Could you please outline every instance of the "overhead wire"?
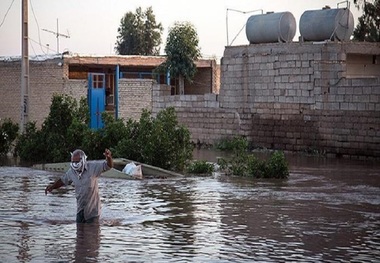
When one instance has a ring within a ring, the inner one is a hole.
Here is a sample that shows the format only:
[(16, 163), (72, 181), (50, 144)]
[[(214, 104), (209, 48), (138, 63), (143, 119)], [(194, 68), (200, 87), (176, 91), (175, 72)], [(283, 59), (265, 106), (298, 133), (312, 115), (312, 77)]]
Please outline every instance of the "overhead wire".
[[(29, 37), (27, 38), (30, 40), (41, 47), (41, 49), (45, 55), (48, 54), (44, 52), (42, 48), (43, 47), (47, 49), (50, 47), (47, 45), (42, 44), (40, 41), (37, 41)], [(35, 51), (34, 54), (35, 55), (37, 56), (37, 54)]]
[(12, 0), (12, 1), (9, 7), (6, 12), (2, 21), (0, 24), (0, 29), (1, 27), (4, 23), (7, 16), (12, 6), (13, 6), (14, 0)]
[(39, 24), (37, 20), (37, 18), (34, 11), (32, 0), (29, 0), (31, 8), (35, 22), (36, 22), (38, 35), (39, 43), (39, 44), (41, 48), (42, 53), (46, 54), (44, 50), (42, 48), (40, 33), (40, 29)]

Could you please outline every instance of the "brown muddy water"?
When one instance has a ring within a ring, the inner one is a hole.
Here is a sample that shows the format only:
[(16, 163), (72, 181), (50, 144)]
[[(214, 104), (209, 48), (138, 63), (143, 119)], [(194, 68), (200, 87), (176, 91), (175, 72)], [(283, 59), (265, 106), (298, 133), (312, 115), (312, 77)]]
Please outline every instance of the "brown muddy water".
[[(288, 180), (257, 180), (219, 176), (144, 180), (138, 181), (100, 178), (99, 183), (103, 210), (99, 225), (76, 225), (75, 220), (76, 203), (72, 186), (45, 196), (44, 191), (47, 184), (55, 180), (60, 174), (22, 167), (0, 166), (0, 198), (2, 203), (0, 213), (0, 262), (380, 262), (380, 164), (371, 162), (303, 157), (288, 157), (291, 172)], [(195, 158), (211, 160), (216, 156), (214, 152), (203, 151), (195, 153)]]

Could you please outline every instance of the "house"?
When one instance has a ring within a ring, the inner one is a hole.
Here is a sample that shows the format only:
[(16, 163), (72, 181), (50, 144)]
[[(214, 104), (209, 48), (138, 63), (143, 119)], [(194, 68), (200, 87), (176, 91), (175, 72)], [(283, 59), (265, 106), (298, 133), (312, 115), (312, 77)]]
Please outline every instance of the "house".
[[(20, 122), (21, 107), (25, 109), (26, 121), (36, 121), (39, 126), (48, 115), (52, 97), (56, 94), (67, 94), (77, 98), (87, 95), (91, 116), (91, 128), (102, 127), (101, 112), (108, 111), (116, 117), (131, 118), (139, 118), (143, 108), (148, 108), (152, 105), (153, 85), (160, 85), (165, 86), (168, 93), (172, 95), (178, 94), (178, 80), (172, 76), (155, 73), (155, 68), (165, 61), (165, 56), (123, 56), (119, 55), (109, 56), (93, 56), (73, 54), (58, 54), (56, 55), (37, 56), (29, 59), (29, 89), (24, 96), (26, 100), (21, 99), (21, 57), (0, 57), (0, 72), (1, 76), (0, 83), (1, 100), (0, 107), (0, 119), (9, 118), (16, 122)], [(201, 59), (196, 61), (197, 71), (192, 83), (185, 81), (184, 94), (192, 94), (218, 93), (219, 88), (219, 69), (215, 59)], [(23, 104), (25, 100), (27, 105)]]

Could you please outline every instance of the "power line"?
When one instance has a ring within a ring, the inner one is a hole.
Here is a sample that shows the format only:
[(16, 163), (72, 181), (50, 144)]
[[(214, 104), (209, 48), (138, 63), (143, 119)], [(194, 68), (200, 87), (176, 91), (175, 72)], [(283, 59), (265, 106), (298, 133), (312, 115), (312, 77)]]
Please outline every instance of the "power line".
[(12, 1), (7, 11), (6, 12), (4, 17), (0, 25), (0, 29), (1, 27), (5, 21), (6, 17), (7, 17), (8, 13), (10, 10), (14, 2), (14, 0), (12, 0)]
[(37, 26), (38, 32), (39, 45), (40, 45), (42, 53), (46, 54), (42, 48), (41, 40), (40, 35), (40, 29), (39, 24), (36, 17), (33, 6), (32, 1), (33, 0), (30, 0), (31, 9), (33, 14), (33, 16)]

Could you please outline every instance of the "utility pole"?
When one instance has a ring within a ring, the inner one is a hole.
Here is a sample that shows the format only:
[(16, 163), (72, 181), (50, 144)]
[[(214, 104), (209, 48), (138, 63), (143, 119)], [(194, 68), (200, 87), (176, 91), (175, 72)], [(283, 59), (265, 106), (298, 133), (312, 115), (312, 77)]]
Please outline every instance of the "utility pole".
[(24, 125), (28, 122), (29, 106), (29, 63), (28, 40), (28, 0), (22, 0), (22, 47), (21, 70), (21, 112), (20, 131), (21, 135), (24, 131)]
[(59, 53), (59, 37), (71, 38), (69, 37), (71, 36), (59, 33), (58, 18), (57, 19), (57, 30), (56, 32), (46, 29), (42, 29), (42, 30), (56, 35), (57, 41), (57, 53)]

